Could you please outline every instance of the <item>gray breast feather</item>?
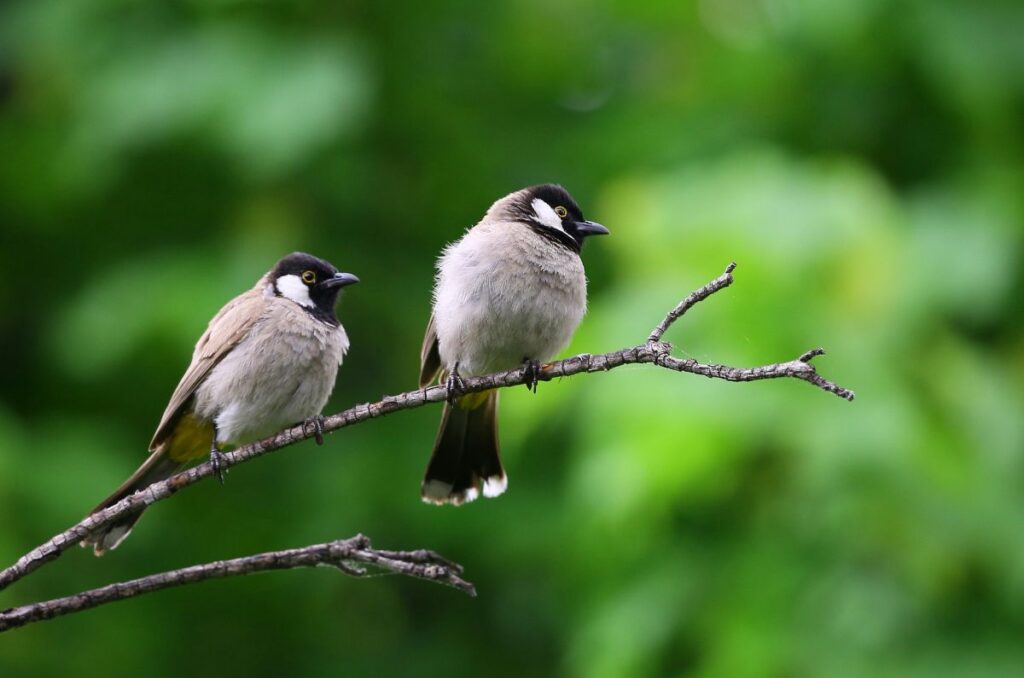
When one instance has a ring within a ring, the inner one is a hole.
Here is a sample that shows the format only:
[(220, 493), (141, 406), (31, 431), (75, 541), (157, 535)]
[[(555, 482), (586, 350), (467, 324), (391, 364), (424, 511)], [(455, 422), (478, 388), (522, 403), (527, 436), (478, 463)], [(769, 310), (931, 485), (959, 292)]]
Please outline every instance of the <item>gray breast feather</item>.
[(332, 392), (338, 369), (349, 344), (344, 328), (330, 326), (315, 319), (294, 303), (279, 299), (270, 299), (264, 314), (254, 325), (246, 337), (212, 371), (196, 392), (195, 410), (199, 416), (215, 421), (218, 433), (218, 441), (237, 445), (247, 443), (320, 413)]
[(568, 344), (586, 310), (586, 281), (583, 267), (578, 255), (536, 234), (527, 226), (514, 223), (482, 223), (470, 230), (462, 239), (445, 250), (440, 261), (434, 308), (439, 353), (443, 364), (449, 368), (457, 362), (463, 374), (479, 374), (519, 366), (525, 357), (547, 361)]

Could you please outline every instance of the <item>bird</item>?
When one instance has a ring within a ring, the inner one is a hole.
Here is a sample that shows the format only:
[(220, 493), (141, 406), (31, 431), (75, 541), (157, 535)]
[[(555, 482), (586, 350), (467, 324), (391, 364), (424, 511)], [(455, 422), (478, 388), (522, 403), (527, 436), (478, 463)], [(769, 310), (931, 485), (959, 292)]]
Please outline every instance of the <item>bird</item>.
[(467, 230), (460, 239), (446, 247), (438, 258), (432, 310), (421, 350), (420, 389), (439, 379), (449, 390), (434, 446), (421, 486), (421, 498), (425, 503), (461, 505), (479, 497), (497, 497), (506, 490), (508, 482), (500, 460), (497, 426), (498, 391), (461, 394), (462, 378), (523, 367), (528, 387), (535, 391), (541, 365), (567, 346), (587, 309), (587, 282), (580, 254), (586, 237), (610, 233), (603, 225), (585, 219), (577, 203), (562, 186), (548, 183), (524, 188), (495, 201), (479, 222)]
[[(349, 339), (336, 314), (335, 305), (342, 288), (360, 281), (356, 275), (339, 271), (328, 261), (297, 251), (280, 259), (252, 288), (231, 300), (215, 315), (196, 344), (191, 362), (171, 396), (150, 444), (148, 458), (122, 485), (91, 511), (91, 515), (169, 476), (208, 453), (220, 481), (224, 483), (221, 448), (251, 443), (298, 422), (312, 422), (318, 443), (322, 443), (322, 421), (319, 416), (333, 389), (340, 364), (349, 347)], [(92, 546), (97, 557), (119, 546), (142, 515), (142, 509), (124, 516), (89, 536), (81, 546)]]

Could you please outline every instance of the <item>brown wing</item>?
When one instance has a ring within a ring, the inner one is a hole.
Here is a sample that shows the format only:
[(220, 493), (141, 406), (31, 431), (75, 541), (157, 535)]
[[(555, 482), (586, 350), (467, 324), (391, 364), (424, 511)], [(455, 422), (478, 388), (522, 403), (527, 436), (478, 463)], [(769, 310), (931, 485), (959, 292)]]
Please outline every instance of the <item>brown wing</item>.
[(419, 384), (420, 388), (424, 388), (432, 382), (440, 369), (441, 365), (438, 346), (438, 341), (435, 329), (435, 319), (432, 312), (428, 323), (421, 351), (421, 368), (419, 380)]
[(222, 308), (210, 322), (208, 327), (196, 345), (191, 363), (173, 393), (150, 445), (150, 451), (154, 450), (171, 435), (176, 424), (196, 390), (210, 372), (247, 334), (256, 320), (262, 315), (263, 306), (266, 302), (261, 289), (257, 286), (235, 298)]

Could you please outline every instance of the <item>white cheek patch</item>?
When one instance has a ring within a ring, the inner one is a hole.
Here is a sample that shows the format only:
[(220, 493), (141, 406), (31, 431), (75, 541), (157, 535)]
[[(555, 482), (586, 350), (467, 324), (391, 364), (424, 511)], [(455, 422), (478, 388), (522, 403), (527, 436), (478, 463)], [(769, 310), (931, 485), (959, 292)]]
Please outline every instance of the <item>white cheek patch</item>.
[(562, 221), (555, 212), (553, 208), (545, 201), (539, 198), (535, 198), (531, 204), (539, 222), (544, 225), (552, 229), (564, 232), (562, 225)]
[(296, 303), (305, 307), (313, 307), (314, 304), (309, 295), (309, 289), (297, 275), (290, 274), (279, 277), (276, 282), (277, 289), (281, 295)]

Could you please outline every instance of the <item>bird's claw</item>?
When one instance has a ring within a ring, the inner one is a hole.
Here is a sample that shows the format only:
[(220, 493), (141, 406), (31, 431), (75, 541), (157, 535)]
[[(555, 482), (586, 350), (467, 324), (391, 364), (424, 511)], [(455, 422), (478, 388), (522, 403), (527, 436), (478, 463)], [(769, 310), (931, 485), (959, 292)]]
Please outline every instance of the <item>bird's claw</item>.
[(458, 365), (456, 364), (448, 375), (445, 382), (446, 392), (446, 399), (449, 405), (454, 405), (456, 400), (465, 392), (465, 383), (458, 371)]
[(303, 427), (304, 431), (307, 425), (313, 426), (314, 438), (318, 446), (322, 446), (324, 443), (324, 417), (321, 415), (315, 415), (304, 422)]
[(541, 366), (540, 362), (529, 358), (524, 358), (523, 373), (525, 384), (530, 391), (536, 393), (541, 371)]
[(228, 470), (224, 462), (224, 455), (220, 452), (215, 443), (210, 449), (210, 462), (216, 476), (222, 486), (225, 482), (225, 478)]

